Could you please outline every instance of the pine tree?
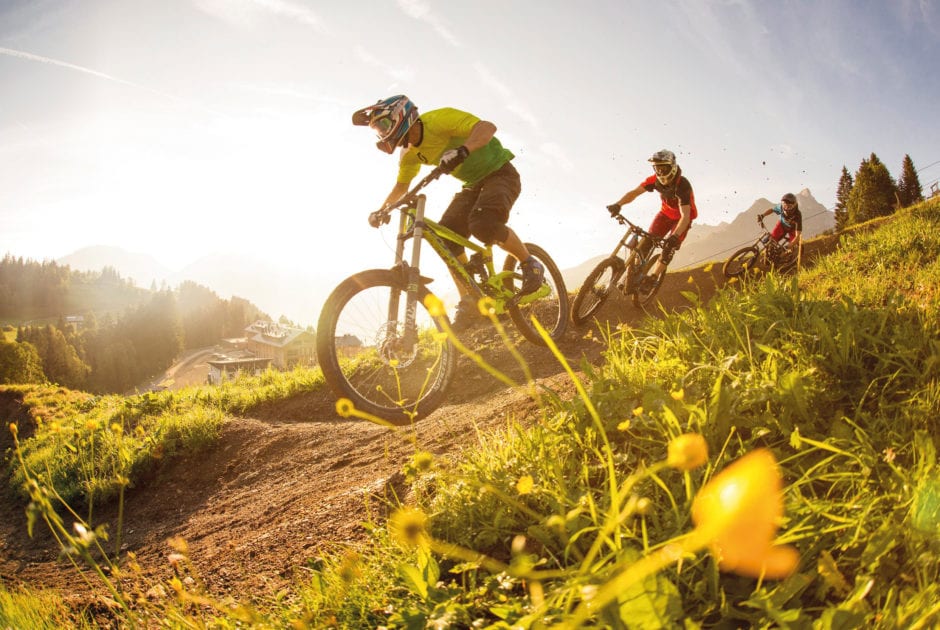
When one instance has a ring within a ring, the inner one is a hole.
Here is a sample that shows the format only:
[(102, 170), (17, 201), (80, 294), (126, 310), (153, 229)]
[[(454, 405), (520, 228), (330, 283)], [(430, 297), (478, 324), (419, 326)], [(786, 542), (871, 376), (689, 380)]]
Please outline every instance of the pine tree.
[(36, 348), (31, 343), (24, 343), (10, 342), (0, 339), (0, 384), (15, 384), (42, 383), (46, 381), (42, 368), (42, 363)]
[(901, 175), (898, 181), (898, 198), (901, 207), (906, 207), (918, 202), (923, 201), (923, 191), (915, 168), (912, 160), (907, 153), (903, 158)]
[(868, 160), (863, 160), (855, 177), (855, 182), (850, 193), (846, 206), (849, 224), (861, 223), (880, 216), (889, 216), (895, 212), (897, 203), (897, 188), (887, 169), (873, 152)]
[(838, 185), (836, 195), (836, 202), (834, 210), (836, 226), (836, 231), (839, 232), (849, 225), (847, 207), (848, 201), (854, 182), (853, 177), (844, 165)]

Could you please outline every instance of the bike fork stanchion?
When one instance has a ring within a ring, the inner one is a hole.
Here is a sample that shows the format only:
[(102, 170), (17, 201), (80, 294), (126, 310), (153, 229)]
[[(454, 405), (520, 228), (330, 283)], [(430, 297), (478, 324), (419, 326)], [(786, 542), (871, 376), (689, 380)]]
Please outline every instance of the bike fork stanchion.
[(426, 196), (422, 194), (417, 196), (415, 205), (414, 222), (412, 229), (412, 256), (406, 279), (406, 305), (404, 331), (406, 343), (410, 344), (416, 342), (417, 328), (416, 324), (417, 298), (420, 282), (420, 247), (423, 237)]

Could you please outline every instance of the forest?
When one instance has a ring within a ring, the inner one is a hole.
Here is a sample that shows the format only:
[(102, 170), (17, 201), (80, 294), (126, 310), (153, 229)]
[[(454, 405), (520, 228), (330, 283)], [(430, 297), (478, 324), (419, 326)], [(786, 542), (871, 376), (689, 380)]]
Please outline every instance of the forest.
[(70, 388), (96, 393), (126, 392), (169, 367), (183, 350), (213, 345), (223, 338), (241, 336), (246, 325), (254, 320), (269, 318), (249, 301), (238, 297), (223, 299), (204, 286), (186, 280), (174, 289), (165, 288), (150, 290), (138, 288), (112, 268), (106, 267), (99, 272), (79, 272), (53, 262), (39, 262), (6, 255), (0, 262), (0, 320), (4, 334), (0, 342), (0, 383), (55, 383)]

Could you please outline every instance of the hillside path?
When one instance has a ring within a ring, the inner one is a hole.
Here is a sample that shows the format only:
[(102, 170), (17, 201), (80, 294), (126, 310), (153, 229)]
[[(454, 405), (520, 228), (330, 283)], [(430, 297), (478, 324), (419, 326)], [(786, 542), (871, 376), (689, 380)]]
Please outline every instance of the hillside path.
[[(537, 419), (541, 408), (530, 398), (526, 387), (507, 388), (462, 357), (448, 403), (416, 425), (415, 433), (391, 431), (366, 422), (343, 420), (334, 414), (334, 397), (325, 392), (301, 395), (255, 409), (249, 417), (234, 417), (227, 423), (218, 442), (202, 452), (173, 459), (129, 492), (125, 500), (122, 551), (133, 551), (144, 568), (143, 583), (153, 585), (172, 576), (168, 540), (178, 536), (187, 542), (198, 577), (213, 596), (231, 596), (242, 602), (288, 588), (314, 559), (341, 544), (365, 540), (364, 521), (383, 521), (387, 497), (403, 497), (406, 489), (400, 470), (417, 448), (450, 458), (477, 446), (487, 433), (514, 421), (527, 422)], [(40, 523), (32, 539), (26, 534), (25, 506), (5, 491), (0, 501), (0, 582), (9, 587), (20, 583), (54, 590), (80, 604), (102, 598), (104, 590), (87, 569), (81, 575), (60, 557), (58, 546)], [(720, 263), (669, 273), (649, 313), (673, 312), (689, 305), (682, 293), (691, 291), (706, 302), (723, 283)], [(575, 395), (573, 385), (549, 350), (523, 342), (518, 346), (538, 384), (567, 399)], [(559, 347), (575, 370), (583, 360), (599, 365), (603, 349), (594, 326), (571, 328)], [(491, 363), (521, 383), (522, 370), (493, 336), (481, 330), (470, 345)], [(597, 315), (599, 321), (612, 325), (637, 325), (647, 313), (618, 298), (610, 300)], [(836, 247), (837, 237), (823, 237), (806, 243), (806, 262)], [(28, 422), (14, 401), (0, 398), (0, 417)], [(116, 506), (96, 509), (96, 524), (109, 523), (113, 541), (116, 524)], [(0, 453), (11, 445), (6, 429), (0, 432)]]

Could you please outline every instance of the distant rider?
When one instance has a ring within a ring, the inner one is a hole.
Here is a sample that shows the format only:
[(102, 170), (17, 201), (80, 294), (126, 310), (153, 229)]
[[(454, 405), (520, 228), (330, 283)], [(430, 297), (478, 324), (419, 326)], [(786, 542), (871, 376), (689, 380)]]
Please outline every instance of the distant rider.
[(770, 214), (775, 214), (779, 216), (779, 220), (770, 233), (772, 238), (780, 242), (785, 235), (790, 245), (801, 245), (802, 231), (802, 214), (796, 196), (792, 193), (786, 193), (781, 197), (781, 202), (758, 214), (759, 221)]
[[(623, 195), (621, 199), (606, 207), (612, 216), (617, 216), (623, 205), (628, 204), (645, 192), (659, 191), (661, 198), (661, 209), (654, 218), (648, 230), (650, 234), (661, 238), (669, 235), (665, 240), (663, 251), (655, 269), (651, 270), (649, 276), (654, 277), (662, 273), (684, 241), (692, 222), (698, 216), (692, 187), (688, 179), (684, 177), (673, 152), (665, 149), (654, 153), (648, 160), (653, 164), (654, 174), (642, 181), (639, 186)], [(640, 243), (641, 253), (645, 256), (653, 244), (644, 241)]]
[[(419, 115), (416, 107), (405, 95), (396, 95), (353, 113), (353, 124), (371, 127), (378, 134), (378, 149), (390, 154), (401, 147), (397, 181), (380, 210), (370, 214), (370, 224), (376, 227), (387, 220), (387, 210), (408, 192), (411, 182), (424, 164), (439, 165), (443, 172), (450, 174), (464, 183), (438, 223), (465, 237), (472, 235), (486, 244), (496, 244), (520, 261), (523, 277), (520, 294), (532, 293), (542, 285), (544, 266), (531, 255), (522, 241), (507, 224), (510, 211), (521, 190), (520, 176), (510, 161), (514, 156), (495, 136), (496, 126), (469, 113), (451, 108), (436, 109)], [(456, 281), (461, 296), (453, 326), (458, 330), (468, 328), (480, 317), (476, 302), (462, 282)], [(448, 241), (448, 246), (464, 263), (467, 259), (463, 247)]]

